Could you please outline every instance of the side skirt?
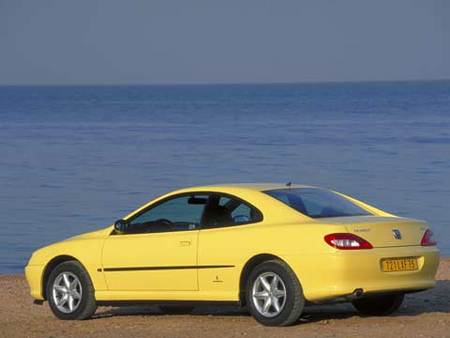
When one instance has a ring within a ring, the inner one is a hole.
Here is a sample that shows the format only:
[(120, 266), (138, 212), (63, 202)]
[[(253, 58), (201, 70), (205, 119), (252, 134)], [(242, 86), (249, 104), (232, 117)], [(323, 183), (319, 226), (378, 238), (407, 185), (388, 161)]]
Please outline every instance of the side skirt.
[(232, 306), (241, 307), (240, 301), (204, 301), (182, 300), (175, 300), (171, 301), (165, 300), (146, 300), (142, 301), (138, 300), (121, 300), (119, 301), (97, 301), (98, 306), (134, 306), (157, 305), (172, 305), (195, 306), (204, 306), (208, 305), (217, 306)]

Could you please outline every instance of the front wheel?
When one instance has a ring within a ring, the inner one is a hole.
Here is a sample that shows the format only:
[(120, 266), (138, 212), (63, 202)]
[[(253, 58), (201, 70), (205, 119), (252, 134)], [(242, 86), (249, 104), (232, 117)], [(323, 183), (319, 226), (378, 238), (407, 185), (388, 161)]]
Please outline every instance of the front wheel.
[(369, 296), (368, 297), (354, 300), (352, 303), (355, 308), (361, 315), (368, 316), (384, 316), (389, 315), (398, 310), (402, 303), (404, 298), (404, 294), (395, 294), (391, 295)]
[(94, 289), (90, 278), (88, 274), (80, 263), (76, 261), (67, 261), (58, 265), (50, 274), (46, 288), (46, 294), (51, 310), (57, 318), (65, 320), (79, 320), (86, 319), (94, 314), (97, 306), (94, 295)]
[(301, 286), (295, 274), (286, 263), (279, 260), (271, 260), (262, 263), (254, 268), (247, 281), (246, 294), (246, 301), (250, 311), (254, 318), (261, 323), (268, 326), (287, 326), (296, 322), (302, 313), (304, 305), (304, 299)]

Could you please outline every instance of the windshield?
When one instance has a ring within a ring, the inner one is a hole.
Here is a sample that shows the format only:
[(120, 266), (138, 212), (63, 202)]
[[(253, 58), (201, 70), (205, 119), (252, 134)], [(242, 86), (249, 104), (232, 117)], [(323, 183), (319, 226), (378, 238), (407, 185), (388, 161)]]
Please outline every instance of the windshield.
[(303, 214), (313, 218), (339, 217), (352, 216), (371, 215), (368, 211), (356, 205), (347, 199), (333, 192), (327, 190), (315, 188), (297, 188), (293, 189), (281, 189), (266, 191), (264, 192)]

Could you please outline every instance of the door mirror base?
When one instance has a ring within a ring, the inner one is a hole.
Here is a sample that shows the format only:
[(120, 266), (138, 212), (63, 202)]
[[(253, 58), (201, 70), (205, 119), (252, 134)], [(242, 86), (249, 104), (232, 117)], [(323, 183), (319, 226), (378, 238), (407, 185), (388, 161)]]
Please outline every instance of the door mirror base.
[(117, 232), (121, 233), (125, 232), (128, 228), (129, 224), (128, 222), (122, 219), (118, 220), (114, 223), (114, 228)]

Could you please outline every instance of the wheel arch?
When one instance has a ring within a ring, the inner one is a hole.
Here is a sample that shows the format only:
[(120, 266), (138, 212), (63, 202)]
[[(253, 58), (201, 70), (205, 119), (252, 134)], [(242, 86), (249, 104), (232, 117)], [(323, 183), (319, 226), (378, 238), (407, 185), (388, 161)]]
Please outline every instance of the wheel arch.
[(254, 256), (249, 259), (244, 266), (242, 270), (240, 275), (239, 288), (239, 301), (242, 307), (246, 305), (246, 299), (245, 295), (247, 278), (248, 278), (252, 270), (258, 265), (264, 262), (276, 259), (281, 261), (285, 263), (288, 267), (289, 265), (285, 260), (278, 256), (273, 254), (266, 253), (262, 253)]
[(70, 255), (58, 255), (50, 260), (45, 267), (42, 274), (41, 293), (42, 296), (44, 300), (48, 300), (46, 298), (46, 288), (48, 281), (48, 279), (50, 275), (54, 268), (55, 268), (60, 264), (64, 262), (71, 261), (75, 261), (77, 262), (87, 271), (83, 264), (82, 264), (80, 260)]

